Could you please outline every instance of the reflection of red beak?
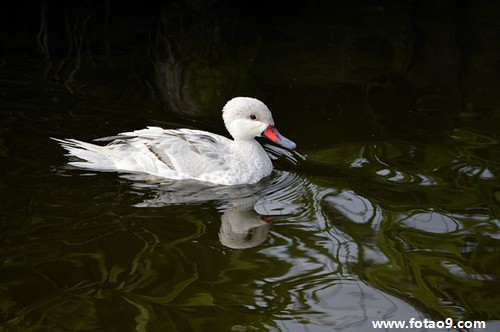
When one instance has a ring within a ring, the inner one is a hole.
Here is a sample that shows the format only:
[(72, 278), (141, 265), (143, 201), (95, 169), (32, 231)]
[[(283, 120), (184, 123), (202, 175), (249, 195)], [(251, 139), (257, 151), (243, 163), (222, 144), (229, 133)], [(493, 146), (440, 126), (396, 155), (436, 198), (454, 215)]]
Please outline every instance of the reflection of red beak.
[(268, 223), (270, 223), (276, 220), (278, 218), (275, 216), (270, 215), (268, 216), (262, 216), (261, 219), (262, 220)]
[(269, 125), (266, 129), (261, 135), (267, 138), (273, 142), (278, 144), (286, 148), (290, 149), (294, 149), (296, 148), (296, 144), (292, 141), (285, 137), (280, 134), (274, 126), (270, 125)]

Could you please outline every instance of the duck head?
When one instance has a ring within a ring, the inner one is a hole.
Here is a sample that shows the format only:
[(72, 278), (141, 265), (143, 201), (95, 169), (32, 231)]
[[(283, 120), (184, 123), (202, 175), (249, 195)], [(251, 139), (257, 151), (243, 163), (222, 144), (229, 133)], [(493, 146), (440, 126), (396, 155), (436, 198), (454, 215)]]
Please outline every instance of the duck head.
[(273, 118), (271, 113), (266, 105), (257, 99), (248, 97), (236, 97), (227, 102), (223, 109), (223, 120), (228, 131), (235, 140), (250, 140), (260, 136), (265, 137), (275, 143), (289, 149), (296, 149), (296, 144), (279, 133), (275, 127)]

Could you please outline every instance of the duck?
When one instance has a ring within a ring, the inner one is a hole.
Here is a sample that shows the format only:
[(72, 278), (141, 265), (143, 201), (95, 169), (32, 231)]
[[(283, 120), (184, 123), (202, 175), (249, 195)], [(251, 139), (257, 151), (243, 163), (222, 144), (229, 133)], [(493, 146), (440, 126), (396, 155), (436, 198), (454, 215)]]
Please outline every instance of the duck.
[(108, 143), (104, 145), (89, 143), (75, 139), (63, 139), (53, 138), (68, 152), (66, 155), (76, 159), (69, 162), (70, 165), (78, 168), (109, 172), (144, 173), (157, 178), (176, 180), (190, 180), (218, 185), (236, 185), (253, 184), (270, 175), (273, 170), (273, 165), (269, 156), (260, 143), (255, 140), (256, 137), (263, 137), (287, 149), (293, 150), (297, 147), (294, 142), (279, 133), (275, 126), (271, 112), (262, 101), (249, 97), (235, 97), (227, 102), (222, 110), (222, 117), (226, 128), (233, 139), (209, 132), (195, 129), (165, 129), (154, 126), (94, 140)]

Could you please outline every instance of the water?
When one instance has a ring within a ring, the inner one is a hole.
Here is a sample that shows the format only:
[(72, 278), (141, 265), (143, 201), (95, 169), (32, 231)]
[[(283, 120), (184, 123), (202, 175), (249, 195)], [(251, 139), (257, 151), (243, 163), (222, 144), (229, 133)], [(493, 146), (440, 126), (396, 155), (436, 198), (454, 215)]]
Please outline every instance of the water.
[[(49, 42), (43, 43), (44, 26), (37, 21), (43, 6), (33, 11), (39, 53), (14, 45), (4, 56), (0, 72), (0, 199), (0, 331), (371, 331), (373, 320), (483, 320), (489, 332), (498, 329), (500, 316), (499, 270), (500, 254), (500, 167), (498, 79), (483, 73), (499, 71), (489, 59), (497, 37), (479, 31), (498, 31), (490, 20), (490, 11), (477, 7), (459, 8), (459, 22), (433, 14), (443, 9), (437, 5), (363, 6), (359, 5), (331, 7), (317, 18), (322, 6), (312, 6), (299, 20), (262, 16), (256, 25), (253, 12), (238, 15), (209, 3), (213, 12), (190, 11), (204, 26), (181, 20), (161, 5), (130, 14), (131, 26), (115, 25), (121, 20), (114, 8), (67, 8), (66, 14), (47, 9), (48, 27), (65, 18), (72, 23), (69, 35), (90, 38), (92, 31), (104, 31), (98, 18), (111, 14), (104, 46), (90, 39), (90, 51), (77, 40), (49, 35)], [(253, 186), (204, 187), (194, 183), (153, 182), (136, 175), (83, 171), (66, 166), (64, 151), (49, 137), (91, 139), (153, 125), (196, 128), (225, 134), (219, 114), (223, 102), (235, 95), (252, 95), (268, 103), (280, 131), (299, 145), (294, 153), (263, 143), (275, 160), (276, 172)], [(451, 30), (462, 36), (460, 47), (438, 32)], [(472, 35), (479, 38), (473, 46), (468, 45)], [(435, 51), (431, 60), (427, 55), (429, 47)], [(124, 29), (130, 37), (121, 40)]]

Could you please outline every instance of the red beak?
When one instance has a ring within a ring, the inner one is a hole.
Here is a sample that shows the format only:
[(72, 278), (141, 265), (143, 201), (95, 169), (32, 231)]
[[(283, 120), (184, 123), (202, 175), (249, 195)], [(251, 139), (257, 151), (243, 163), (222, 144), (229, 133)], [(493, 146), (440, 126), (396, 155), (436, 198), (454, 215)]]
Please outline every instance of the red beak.
[(261, 135), (278, 144), (286, 148), (290, 149), (294, 149), (296, 148), (296, 144), (292, 141), (285, 137), (280, 134), (274, 126), (270, 125), (266, 128), (266, 129)]

